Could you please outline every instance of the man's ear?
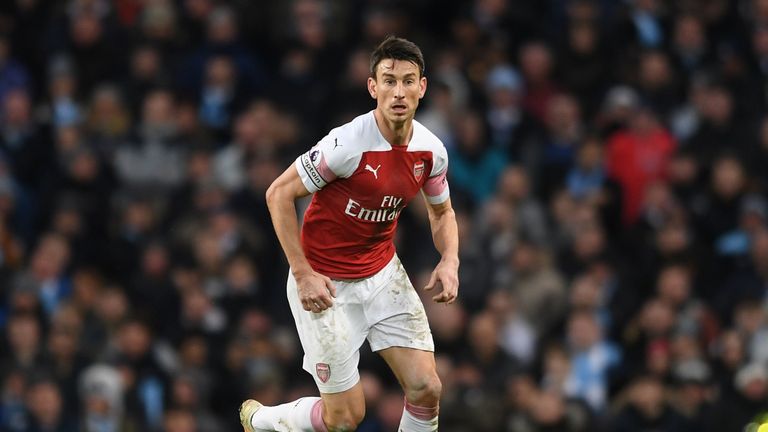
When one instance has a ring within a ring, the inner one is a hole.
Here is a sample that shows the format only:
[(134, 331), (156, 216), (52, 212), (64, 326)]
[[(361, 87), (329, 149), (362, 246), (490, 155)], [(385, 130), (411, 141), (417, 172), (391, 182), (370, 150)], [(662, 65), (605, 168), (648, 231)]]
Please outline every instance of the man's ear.
[(377, 84), (375, 79), (371, 77), (369, 77), (367, 81), (367, 88), (370, 95), (373, 99), (376, 99), (377, 91), (376, 86)]
[(420, 92), (419, 99), (423, 98), (426, 92), (427, 86), (427, 78), (423, 76), (422, 76), (419, 83), (420, 87)]

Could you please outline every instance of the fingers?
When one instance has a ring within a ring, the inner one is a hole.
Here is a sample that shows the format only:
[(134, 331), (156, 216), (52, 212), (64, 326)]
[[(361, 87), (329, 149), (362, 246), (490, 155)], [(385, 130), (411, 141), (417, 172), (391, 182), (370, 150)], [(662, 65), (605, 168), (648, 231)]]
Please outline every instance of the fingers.
[(433, 301), (437, 302), (438, 303), (443, 303), (447, 301), (445, 294), (446, 293), (441, 293), (432, 297)]
[(325, 276), (323, 276), (325, 284), (331, 296), (331, 297), (335, 298), (336, 296), (336, 288), (331, 279)]
[(324, 310), (333, 306), (333, 300), (330, 293), (323, 287), (323, 291), (316, 296), (315, 302), (320, 306), (322, 310)]
[(454, 281), (449, 287), (444, 289), (444, 292), (448, 293), (447, 295), (446, 304), (453, 304), (456, 300), (458, 296), (458, 282)]
[(333, 305), (318, 298), (315, 299), (310, 299), (302, 300), (302, 306), (304, 310), (315, 313), (320, 313), (329, 308)]
[(451, 296), (447, 302), (447, 304), (452, 304), (457, 300), (457, 296), (458, 297), (456, 292), (454, 292)]
[(437, 272), (433, 271), (427, 284), (425, 285), (424, 290), (428, 291), (434, 289), (435, 285), (438, 280), (437, 276)]
[(317, 275), (321, 281), (316, 280), (302, 285), (299, 289), (299, 297), (304, 310), (315, 313), (319, 313), (333, 306), (333, 297), (336, 293), (335, 287), (330, 279), (322, 275)]
[(450, 304), (454, 303), (457, 298), (458, 286), (458, 282), (455, 278), (448, 276), (441, 277), (437, 276), (433, 286), (439, 285), (443, 288), (441, 292), (432, 297), (435, 302)]
[(450, 304), (454, 302), (456, 298), (456, 297), (455, 293), (451, 293), (449, 290), (445, 289), (442, 292), (432, 297), (435, 302), (441, 303), (445, 303)]
[(457, 298), (457, 296), (455, 292), (450, 292), (446, 290), (444, 290), (444, 291), (437, 295), (433, 296), (433, 300), (438, 303), (443, 303), (450, 304), (454, 303)]
[(304, 310), (313, 312), (318, 313), (323, 311), (333, 306), (333, 301), (328, 292), (324, 292), (307, 296), (306, 298), (301, 300), (302, 305)]
[(315, 312), (315, 313), (319, 312), (319, 309), (314, 302), (307, 300), (302, 300), (302, 306), (305, 311), (311, 312)]

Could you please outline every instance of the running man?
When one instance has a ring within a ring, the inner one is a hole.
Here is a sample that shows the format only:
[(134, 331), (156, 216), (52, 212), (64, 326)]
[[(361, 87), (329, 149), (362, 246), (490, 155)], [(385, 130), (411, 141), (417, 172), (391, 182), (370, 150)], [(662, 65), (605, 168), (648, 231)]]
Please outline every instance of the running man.
[[(423, 55), (415, 43), (391, 36), (382, 42), (371, 55), (371, 76), (366, 84), (370, 94), (377, 102), (375, 109), (334, 130), (298, 159), (268, 188), (267, 199), (274, 227), (290, 266), (286, 292), (304, 351), (303, 368), (313, 376), (322, 397), (307, 397), (271, 408), (249, 399), (240, 406), (240, 419), (245, 431), (353, 431), (365, 416), (365, 402), (358, 372), (359, 349), (366, 338), (372, 350), (380, 354), (394, 372), (405, 393), (404, 409), (399, 430), (405, 432), (437, 431), (441, 385), (435, 366), (433, 341), (424, 308), (395, 252), (393, 238), (400, 213), (420, 190), (428, 205), (433, 241), (442, 258), (433, 271), (425, 290), (435, 289), (434, 301), (449, 304), (456, 300), (458, 288), (458, 233), (446, 178), (447, 152), (440, 140), (414, 119), (415, 111), (427, 88)], [(296, 214), (295, 199), (314, 193), (300, 233)]]

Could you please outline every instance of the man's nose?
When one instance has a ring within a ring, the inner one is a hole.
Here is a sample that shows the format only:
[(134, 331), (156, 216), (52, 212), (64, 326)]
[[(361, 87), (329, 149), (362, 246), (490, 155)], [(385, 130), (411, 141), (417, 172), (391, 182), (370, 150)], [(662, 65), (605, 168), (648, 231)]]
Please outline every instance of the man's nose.
[(394, 97), (398, 99), (403, 98), (405, 94), (404, 90), (404, 86), (402, 82), (398, 82), (395, 87), (394, 92)]

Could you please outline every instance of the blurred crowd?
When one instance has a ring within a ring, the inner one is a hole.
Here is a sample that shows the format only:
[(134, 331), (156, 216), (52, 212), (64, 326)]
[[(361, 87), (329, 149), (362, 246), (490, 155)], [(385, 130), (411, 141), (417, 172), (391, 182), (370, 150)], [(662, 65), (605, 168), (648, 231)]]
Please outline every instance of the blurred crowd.
[[(272, 230), (263, 194), (273, 178), (330, 129), (374, 107), (366, 91), (370, 50), (388, 34), (410, 38), (425, 50), (429, 88), (416, 118), (441, 137), (450, 154), (449, 179), (461, 237), (460, 303), (447, 307), (424, 300), (437, 348), (436, 358), (443, 385), (440, 429), (445, 432), (624, 431), (738, 431), (762, 421), (768, 401), (768, 0), (284, 0), (5, 0), (0, 7), (0, 432), (215, 432), (239, 429), (236, 408), (248, 396), (270, 405), (317, 393), (310, 376), (301, 370), (301, 351), (285, 297), (286, 264)], [(402, 393), (381, 359), (364, 347), (360, 368), (369, 408), (360, 432), (395, 431), (402, 412)], [(398, 251), (416, 287), (423, 287), (436, 260), (423, 205), (415, 203), (399, 219)]]

